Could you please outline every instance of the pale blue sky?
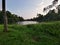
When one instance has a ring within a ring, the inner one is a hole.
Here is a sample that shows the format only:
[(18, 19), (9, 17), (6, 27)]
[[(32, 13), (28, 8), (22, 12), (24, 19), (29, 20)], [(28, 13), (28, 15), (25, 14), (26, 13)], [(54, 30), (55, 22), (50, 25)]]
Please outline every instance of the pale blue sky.
[[(43, 13), (42, 11), (45, 6), (50, 5), (53, 0), (6, 0), (6, 6), (7, 10), (8, 10), (13, 13), (19, 15), (17, 16), (21, 16), (26, 19), (28, 18), (32, 18), (37, 16), (37, 12), (38, 13), (44, 14)], [(0, 1), (0, 10), (1, 8), (1, 0)]]
[[(17, 13), (16, 14), (25, 18), (29, 18), (34, 17), (37, 15), (36, 11), (35, 11), (37, 4), (41, 3), (41, 0), (40, 1), (38, 0), (7, 0), (7, 10), (9, 10), (13, 12), (13, 13)], [(34, 13), (35, 13), (35, 14), (34, 15)]]

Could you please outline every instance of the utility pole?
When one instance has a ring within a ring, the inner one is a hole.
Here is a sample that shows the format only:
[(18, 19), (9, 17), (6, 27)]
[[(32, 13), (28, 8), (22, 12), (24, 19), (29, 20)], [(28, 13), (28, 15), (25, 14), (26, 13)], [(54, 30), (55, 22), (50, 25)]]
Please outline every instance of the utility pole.
[(4, 30), (2, 31), (7, 32), (8, 28), (7, 17), (6, 12), (6, 8), (5, 1), (7, 0), (2, 0), (2, 9), (4, 21)]

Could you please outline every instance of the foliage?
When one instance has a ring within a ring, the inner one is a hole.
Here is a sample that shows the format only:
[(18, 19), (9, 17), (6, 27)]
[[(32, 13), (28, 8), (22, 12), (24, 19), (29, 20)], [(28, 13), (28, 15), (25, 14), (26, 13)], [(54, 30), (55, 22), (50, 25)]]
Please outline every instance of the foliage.
[[(7, 11), (6, 12), (8, 20), (8, 22), (9, 24), (19, 22), (17, 21), (22, 21), (25, 20), (21, 17), (16, 15), (17, 14), (12, 14), (11, 12)], [(3, 19), (4, 15), (2, 15), (2, 11), (0, 11), (0, 24), (3, 23), (3, 22), (4, 17)]]
[[(58, 5), (57, 10), (58, 8), (58, 13), (55, 13), (55, 9), (51, 10), (45, 15), (44, 16), (40, 14), (37, 14), (37, 17), (32, 18), (34, 19), (29, 19), (30, 20), (41, 22), (50, 21), (60, 21), (60, 5)], [(27, 20), (28, 20), (28, 19), (27, 19)]]

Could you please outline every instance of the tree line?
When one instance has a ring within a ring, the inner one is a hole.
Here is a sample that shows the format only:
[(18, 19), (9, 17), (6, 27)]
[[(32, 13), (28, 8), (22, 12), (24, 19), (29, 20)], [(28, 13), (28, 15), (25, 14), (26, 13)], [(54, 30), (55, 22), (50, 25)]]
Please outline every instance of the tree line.
[[(15, 23), (19, 21), (24, 21), (23, 17), (17, 16), (16, 14), (12, 14), (10, 11), (6, 11), (7, 19), (9, 24)], [(4, 17), (3, 19), (4, 16), (2, 11), (0, 11), (0, 24), (3, 24), (4, 22)]]
[[(15, 15), (17, 14), (13, 14), (9, 11), (6, 11), (8, 22), (10, 24), (17, 23), (15, 22), (22, 21), (36, 21), (40, 22), (49, 21), (60, 21), (60, 5), (58, 5), (57, 8), (58, 9), (58, 13), (55, 13), (55, 9), (49, 11), (46, 15), (38, 14), (37, 13), (37, 17), (33, 17), (32, 19), (26, 19), (26, 20), (22, 17)], [(4, 16), (2, 11), (0, 11), (0, 24), (3, 24), (4, 20), (3, 16), (4, 18)]]
[(44, 16), (40, 14), (37, 14), (37, 17), (35, 17), (31, 19), (27, 19), (27, 20), (34, 21), (42, 22), (47, 21), (60, 21), (60, 5), (58, 5), (57, 10), (58, 8), (58, 13), (55, 13), (55, 9), (51, 10), (45, 15)]

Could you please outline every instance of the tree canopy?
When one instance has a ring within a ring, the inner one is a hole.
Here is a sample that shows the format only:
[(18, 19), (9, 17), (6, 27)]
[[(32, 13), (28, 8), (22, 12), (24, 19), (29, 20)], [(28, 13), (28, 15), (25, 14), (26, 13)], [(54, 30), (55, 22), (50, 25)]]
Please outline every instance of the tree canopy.
[[(15, 23), (19, 21), (23, 21), (24, 20), (23, 17), (17, 16), (16, 14), (12, 14), (10, 11), (6, 11), (7, 16), (8, 20), (9, 25), (10, 24)], [(0, 24), (4, 23), (3, 22), (3, 18), (4, 14), (3, 16), (2, 11), (0, 11)]]
[(59, 4), (56, 8), (58, 12), (59, 13), (55, 13), (55, 9), (51, 10), (45, 15), (44, 16), (40, 14), (37, 14), (37, 17), (32, 18), (34, 19), (28, 19), (31, 20), (40, 22), (45, 21), (60, 21), (60, 6)]

